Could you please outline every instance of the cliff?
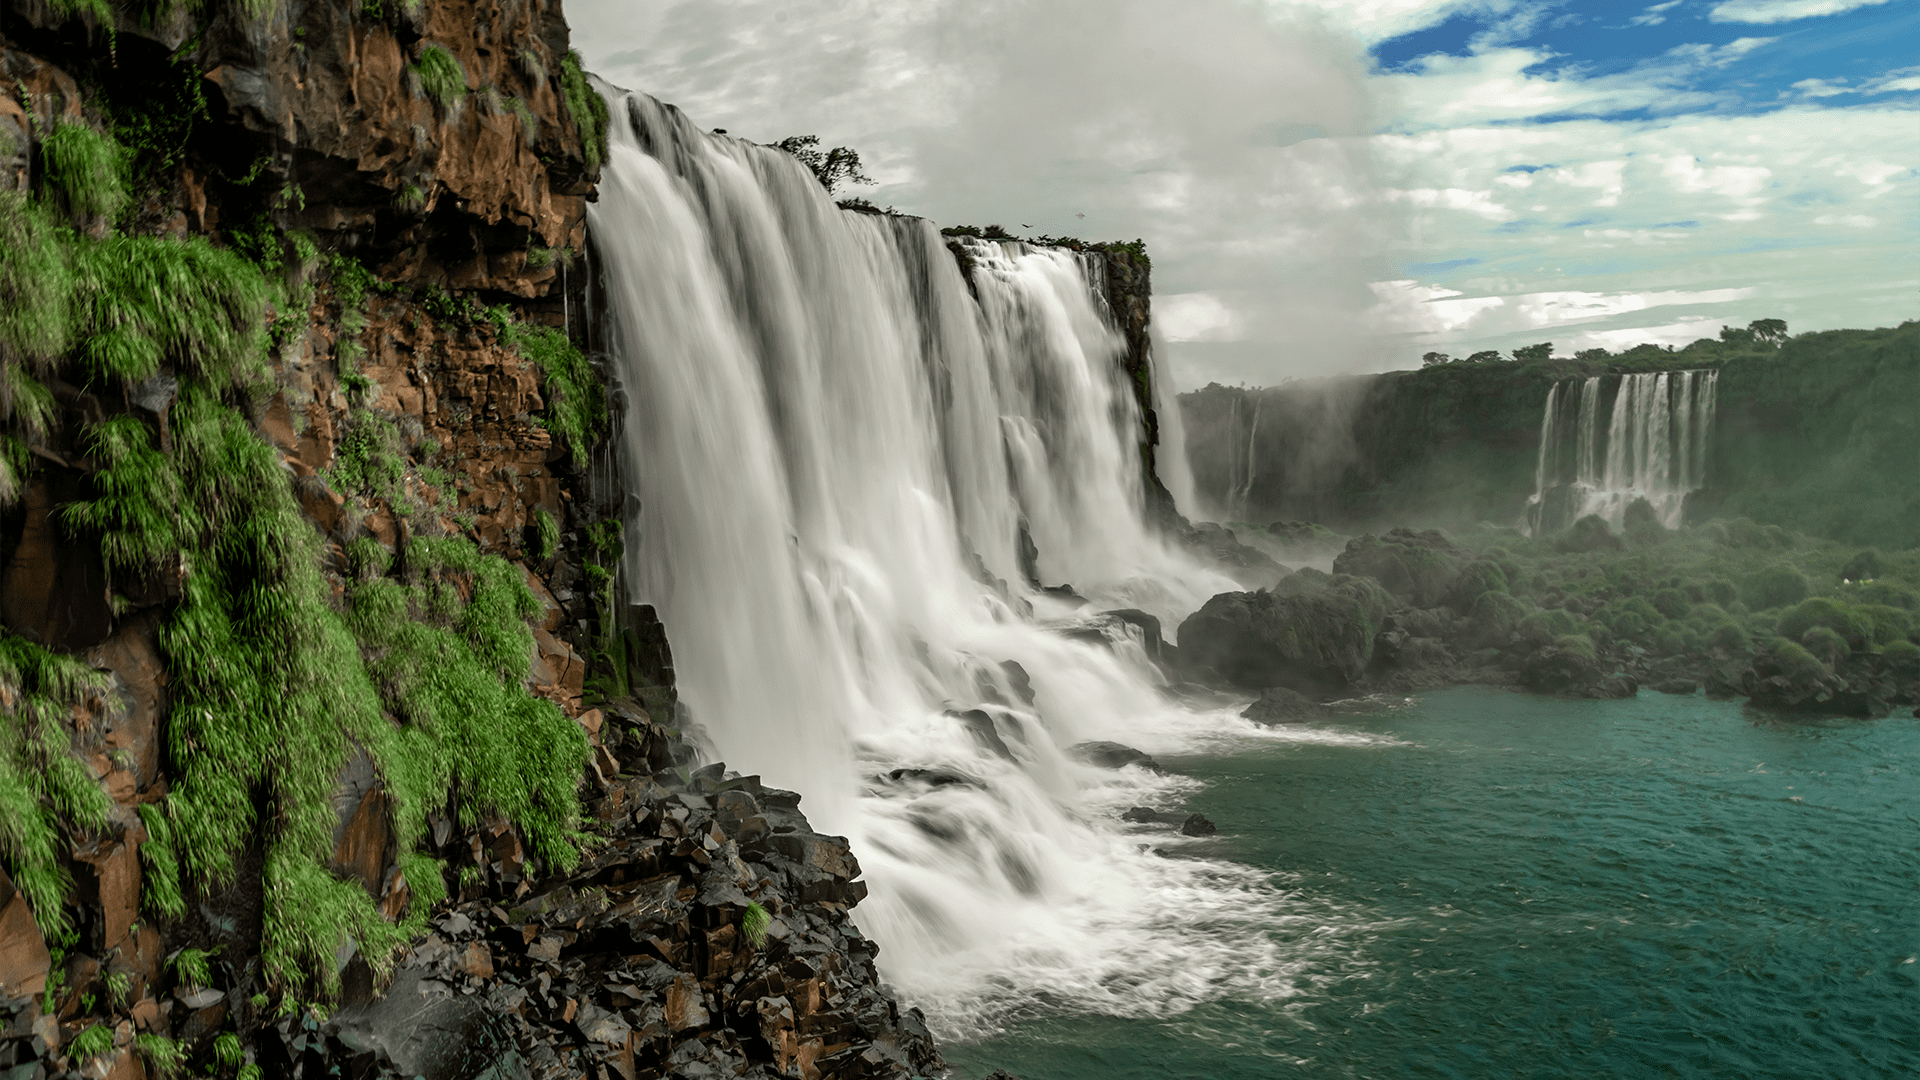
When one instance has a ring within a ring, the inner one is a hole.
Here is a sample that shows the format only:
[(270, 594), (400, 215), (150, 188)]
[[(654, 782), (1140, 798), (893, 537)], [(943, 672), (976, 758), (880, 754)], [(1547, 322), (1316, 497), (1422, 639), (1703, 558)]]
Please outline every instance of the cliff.
[(487, 1066), (535, 1076), (765, 1068), (808, 1077), (900, 1075), (937, 1064), (922, 1029), (886, 997), (845, 911), (865, 893), (845, 842), (811, 833), (792, 796), (696, 762), (678, 729), (670, 652), (650, 610), (619, 603), (620, 518), (601, 372), (583, 352), (585, 214), (604, 147), (605, 105), (588, 90), (557, 2), (119, 5), (103, 0), (11, 0), (0, 15), (0, 63), (14, 86), (0, 117), (0, 805), (0, 1067), (20, 1075), (473, 1075)]
[(1200, 495), (1224, 515), (1243, 522), (1313, 521), (1352, 531), (1408, 522), (1462, 528), (1481, 522), (1518, 524), (1533, 489), (1543, 405), (1555, 381), (1609, 373), (1711, 368), (1719, 371), (1717, 419), (1708, 451), (1706, 486), (1688, 499), (1686, 521), (1739, 516), (1852, 543), (1875, 543), (1898, 548), (1920, 543), (1920, 499), (1910, 482), (1920, 458), (1911, 418), (1920, 414), (1920, 323), (1897, 328), (1801, 334), (1775, 347), (1702, 341), (1676, 353), (1648, 347), (1609, 357), (1443, 365), (1380, 375), (1314, 380), (1255, 390), (1215, 385), (1181, 396), (1189, 453)]

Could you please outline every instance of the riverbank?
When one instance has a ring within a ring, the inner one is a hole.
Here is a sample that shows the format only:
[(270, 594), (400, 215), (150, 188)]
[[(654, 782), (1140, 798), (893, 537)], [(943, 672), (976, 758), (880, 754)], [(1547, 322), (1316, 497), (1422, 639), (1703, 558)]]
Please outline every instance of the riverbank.
[[(1738, 519), (1675, 530), (1630, 509), (1626, 530), (1617, 534), (1595, 517), (1561, 533), (1532, 540), (1516, 530), (1484, 527), (1460, 535), (1403, 529), (1345, 540), (1328, 573), (1304, 566), (1263, 590), (1218, 595), (1181, 625), (1170, 666), (1181, 678), (1263, 695), (1247, 714), (1265, 722), (1307, 722), (1326, 715), (1326, 702), (1461, 684), (1509, 686), (1566, 697), (1627, 698), (1642, 690), (1741, 698), (1775, 710), (1872, 716), (1920, 704), (1920, 553), (1853, 548)], [(1330, 531), (1297, 523), (1279, 523), (1268, 529), (1240, 529), (1238, 536), (1278, 557), (1321, 558), (1342, 539)]]

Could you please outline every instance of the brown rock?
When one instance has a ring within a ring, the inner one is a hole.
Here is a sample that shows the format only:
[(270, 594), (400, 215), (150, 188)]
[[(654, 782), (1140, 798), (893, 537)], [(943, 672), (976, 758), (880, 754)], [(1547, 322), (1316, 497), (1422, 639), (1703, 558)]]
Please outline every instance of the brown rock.
[(102, 1067), (100, 1062), (89, 1068), (87, 1075), (99, 1075), (102, 1080), (146, 1080), (145, 1062), (132, 1046), (121, 1046), (112, 1052), (110, 1056), (104, 1059), (104, 1072), (96, 1073), (92, 1070)]
[(306, 406), (307, 428), (300, 436), (298, 446), (298, 458), (309, 468), (316, 471), (330, 466), (334, 455), (335, 439), (331, 413), (322, 402), (316, 400)]
[(97, 544), (72, 544), (55, 520), (56, 507), (85, 496), (78, 477), (63, 472), (56, 476), (39, 478), (27, 484), (19, 507), (25, 518), (18, 544), (0, 579), (0, 618), (17, 634), (39, 644), (81, 650), (107, 638), (113, 622), (107, 580)]
[(4, 871), (0, 868), (0, 997), (15, 997), (42, 993), (51, 967), (51, 958), (24, 894), (17, 891)]
[[(145, 612), (122, 623), (112, 636), (88, 653), (89, 664), (113, 672), (123, 708), (110, 713), (106, 726), (105, 746), (111, 754), (129, 762), (135, 790), (146, 790), (158, 777), (160, 764), (159, 731), (167, 706), (165, 695), (166, 668), (157, 643), (158, 612)], [(115, 801), (124, 804), (131, 801), (115, 793)]]
[(493, 977), (495, 969), (490, 951), (484, 942), (476, 941), (468, 945), (460, 960), (461, 970), (470, 976), (479, 979), (489, 979)]
[(677, 975), (666, 991), (665, 1014), (670, 1029), (675, 1033), (705, 1026), (710, 1021), (703, 994), (698, 980), (689, 974), (682, 973)]
[(391, 801), (382, 784), (376, 783), (365, 790), (337, 841), (331, 868), (337, 873), (360, 881), (370, 895), (378, 899), (384, 890), (389, 857), (394, 842), (390, 817)]
[(130, 929), (138, 917), (141, 871), (135, 845), (128, 837), (93, 843), (74, 851), (75, 859), (91, 873), (82, 872), (80, 884), (82, 901), (97, 906), (101, 917), (94, 946), (102, 952), (115, 948), (127, 939)]

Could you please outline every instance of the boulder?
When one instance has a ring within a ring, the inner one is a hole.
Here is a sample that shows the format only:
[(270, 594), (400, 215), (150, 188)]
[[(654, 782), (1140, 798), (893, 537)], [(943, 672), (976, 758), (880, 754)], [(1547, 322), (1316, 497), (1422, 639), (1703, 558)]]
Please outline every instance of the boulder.
[(1422, 608), (1437, 607), (1448, 599), (1460, 574), (1469, 563), (1469, 556), (1438, 530), (1416, 531), (1397, 527), (1384, 536), (1363, 536), (1351, 540), (1333, 565), (1334, 573), (1373, 578), (1401, 603)]
[(1263, 586), (1278, 580), (1287, 574), (1287, 569), (1264, 552), (1240, 542), (1231, 530), (1213, 522), (1201, 522), (1195, 524), (1180, 536), (1183, 546), (1216, 564), (1238, 583), (1248, 586)]
[(1263, 691), (1261, 697), (1239, 713), (1242, 717), (1257, 723), (1271, 725), (1310, 722), (1328, 715), (1328, 711), (1325, 707), (1286, 687), (1272, 687)]
[(1081, 761), (1101, 768), (1118, 769), (1130, 765), (1137, 765), (1155, 772), (1163, 771), (1160, 765), (1149, 755), (1139, 750), (1116, 742), (1106, 741), (1091, 741), (1076, 744), (1069, 748), (1069, 754)]
[(4, 869), (0, 867), (0, 999), (24, 997), (41, 993), (51, 968), (50, 954), (25, 896), (15, 888)]
[(1608, 673), (1604, 671), (1593, 642), (1587, 635), (1567, 634), (1533, 650), (1521, 665), (1521, 682), (1532, 691), (1572, 697), (1609, 698), (1633, 697), (1637, 691), (1637, 682), (1629, 676)]
[(1216, 825), (1199, 813), (1194, 813), (1185, 819), (1180, 830), (1183, 835), (1197, 837), (1215, 835), (1218, 831)]
[(1182, 662), (1188, 669), (1202, 675), (1209, 671), (1234, 685), (1257, 691), (1281, 685), (1313, 696), (1336, 696), (1360, 679), (1373, 659), (1374, 642), (1392, 606), (1391, 596), (1378, 584), (1366, 578), (1337, 578), (1323, 590), (1305, 595), (1282, 596), (1267, 592), (1219, 594), (1181, 624), (1179, 635)]

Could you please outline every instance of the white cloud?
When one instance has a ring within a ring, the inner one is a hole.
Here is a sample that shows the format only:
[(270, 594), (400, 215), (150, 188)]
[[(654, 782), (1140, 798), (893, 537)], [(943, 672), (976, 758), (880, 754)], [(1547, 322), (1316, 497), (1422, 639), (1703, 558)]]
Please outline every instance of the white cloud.
[(1817, 78), (1808, 78), (1791, 84), (1793, 89), (1801, 91), (1801, 96), (1815, 99), (1860, 92), (1855, 88), (1844, 86), (1845, 79), (1830, 81)]
[(1659, 4), (1646, 8), (1643, 13), (1629, 20), (1630, 25), (1659, 25), (1665, 22), (1665, 12), (1679, 5), (1684, 0), (1667, 0), (1667, 2)]
[(1710, 10), (1709, 17), (1713, 22), (1732, 22), (1752, 24), (1771, 24), (1842, 13), (1862, 7), (1884, 4), (1889, 0), (1726, 0)]
[(1814, 224), (1825, 225), (1839, 225), (1854, 228), (1870, 228), (1877, 224), (1876, 218), (1860, 214), (1838, 215), (1832, 214), (1818, 216), (1814, 220)]
[(1154, 322), (1165, 339), (1172, 342), (1211, 341), (1232, 340), (1237, 337), (1235, 316), (1231, 308), (1218, 297), (1207, 293), (1185, 293), (1154, 297)]

